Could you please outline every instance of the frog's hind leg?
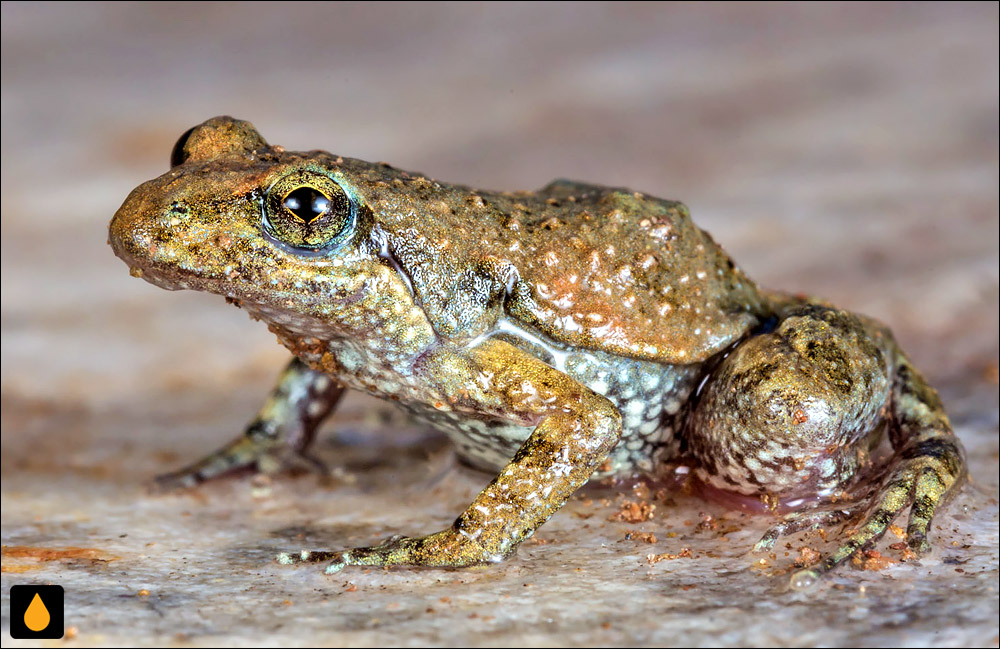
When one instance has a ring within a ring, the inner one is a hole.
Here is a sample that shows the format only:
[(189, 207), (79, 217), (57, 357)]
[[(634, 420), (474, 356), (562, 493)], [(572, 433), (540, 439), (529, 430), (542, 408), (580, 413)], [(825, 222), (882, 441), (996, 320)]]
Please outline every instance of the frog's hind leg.
[[(700, 477), (715, 486), (772, 501), (812, 496), (818, 498), (815, 508), (792, 513), (766, 534), (757, 547), (768, 548), (780, 535), (843, 521), (865, 512), (856, 529), (815, 570), (818, 574), (834, 568), (858, 551), (877, 542), (901, 511), (912, 504), (907, 540), (914, 551), (926, 549), (926, 529), (936, 509), (954, 489), (966, 471), (960, 443), (954, 436), (937, 395), (911, 365), (883, 326), (847, 312), (816, 305), (798, 304), (787, 307), (776, 330), (744, 340), (717, 366), (702, 388), (685, 433), (700, 466)], [(871, 452), (877, 445), (887, 424), (894, 454), (882, 471), (873, 472)], [(880, 480), (869, 492), (857, 497), (861, 478)]]
[(873, 505), (866, 517), (841, 546), (816, 568), (816, 572), (827, 572), (849, 558), (858, 550), (868, 547), (878, 541), (892, 522), (905, 507), (911, 506), (905, 538), (909, 547), (915, 553), (928, 552), (927, 530), (934, 515), (941, 505), (957, 492), (967, 474), (963, 447), (953, 432), (938, 395), (902, 353), (898, 352), (892, 392), (890, 433), (894, 454), (887, 468), (886, 477), (873, 500)]
[(197, 462), (174, 472), (158, 476), (154, 486), (162, 491), (193, 486), (236, 469), (250, 467), (269, 472), (290, 462), (303, 461), (317, 469), (325, 469), (319, 461), (305, 454), (320, 423), (333, 410), (345, 390), (326, 374), (310, 369), (301, 360), (293, 359), (282, 373), (275, 387), (256, 416), (247, 427), (244, 433), (221, 448)]

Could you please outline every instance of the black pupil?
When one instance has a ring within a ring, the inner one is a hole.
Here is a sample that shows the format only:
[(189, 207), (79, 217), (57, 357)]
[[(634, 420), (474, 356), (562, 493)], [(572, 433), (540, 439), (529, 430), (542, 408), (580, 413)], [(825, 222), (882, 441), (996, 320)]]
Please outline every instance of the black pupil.
[(308, 223), (324, 215), (330, 209), (330, 200), (322, 193), (310, 187), (301, 187), (289, 193), (282, 202), (283, 206), (305, 222)]

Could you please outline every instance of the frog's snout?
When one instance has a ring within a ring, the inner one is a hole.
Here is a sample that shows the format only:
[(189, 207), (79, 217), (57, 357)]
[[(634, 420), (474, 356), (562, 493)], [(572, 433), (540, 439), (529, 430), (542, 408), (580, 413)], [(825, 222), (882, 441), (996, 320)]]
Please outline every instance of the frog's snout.
[(131, 266), (141, 259), (143, 250), (147, 248), (150, 240), (147, 228), (141, 227), (140, 217), (143, 212), (143, 193), (141, 187), (132, 191), (113, 217), (109, 225), (109, 237), (108, 242), (116, 255)]
[(147, 189), (151, 181), (133, 191), (114, 215), (109, 225), (109, 236), (108, 241), (115, 254), (129, 265), (131, 274), (136, 277), (141, 277), (157, 285), (170, 290), (185, 288), (179, 282), (168, 279), (157, 267), (168, 257), (173, 255), (168, 229), (161, 227), (161, 221), (169, 222), (170, 216), (161, 212), (156, 205), (151, 204)]

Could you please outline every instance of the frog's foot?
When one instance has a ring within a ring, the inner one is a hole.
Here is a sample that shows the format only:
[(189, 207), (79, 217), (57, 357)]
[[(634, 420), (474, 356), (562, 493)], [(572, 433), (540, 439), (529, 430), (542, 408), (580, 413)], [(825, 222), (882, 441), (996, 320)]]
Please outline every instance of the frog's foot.
[(282, 565), (329, 562), (325, 574), (334, 574), (349, 566), (415, 566), (449, 568), (456, 568), (500, 562), (514, 551), (505, 554), (484, 548), (454, 528), (450, 528), (425, 537), (414, 538), (402, 536), (393, 536), (377, 546), (358, 548), (341, 551), (312, 551), (306, 550), (296, 553), (280, 553), (275, 559)]
[(153, 490), (166, 491), (195, 486), (209, 479), (243, 468), (253, 468), (264, 473), (274, 473), (286, 467), (304, 467), (309, 470), (327, 474), (327, 468), (317, 459), (307, 454), (307, 450), (321, 421), (330, 413), (342, 395), (343, 389), (325, 374), (310, 369), (297, 358), (290, 363), (253, 421), (243, 435), (199, 461), (177, 471), (159, 476), (154, 481)]
[(934, 514), (946, 499), (955, 492), (965, 475), (961, 449), (952, 439), (935, 438), (910, 446), (897, 455), (896, 464), (886, 483), (874, 498), (874, 504), (858, 526), (851, 531), (841, 546), (813, 569), (818, 574), (828, 572), (848, 559), (860, 550), (870, 549), (877, 543), (904, 509), (910, 507), (906, 536), (907, 545), (912, 552), (919, 555), (930, 550), (927, 540), (927, 531)]
[(769, 528), (753, 548), (754, 552), (763, 552), (772, 549), (776, 541), (782, 537), (806, 530), (813, 530), (837, 524), (852, 518), (865, 508), (865, 503), (859, 502), (835, 508), (827, 508), (796, 512), (785, 515), (780, 522)]
[(273, 441), (246, 435), (238, 438), (202, 459), (179, 470), (156, 476), (151, 486), (152, 491), (165, 492), (194, 487), (210, 479), (242, 469), (252, 469), (265, 474), (272, 474), (283, 470), (316, 472), (321, 475), (328, 475), (329, 471), (326, 465), (319, 459), (307, 453)]

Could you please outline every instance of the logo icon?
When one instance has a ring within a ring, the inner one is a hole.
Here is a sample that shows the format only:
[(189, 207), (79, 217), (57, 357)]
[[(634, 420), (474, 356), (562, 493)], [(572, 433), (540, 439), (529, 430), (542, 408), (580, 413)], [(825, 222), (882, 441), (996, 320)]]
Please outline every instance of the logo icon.
[(10, 636), (15, 639), (58, 639), (64, 636), (64, 590), (62, 586), (54, 585), (13, 585), (10, 590)]

